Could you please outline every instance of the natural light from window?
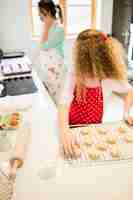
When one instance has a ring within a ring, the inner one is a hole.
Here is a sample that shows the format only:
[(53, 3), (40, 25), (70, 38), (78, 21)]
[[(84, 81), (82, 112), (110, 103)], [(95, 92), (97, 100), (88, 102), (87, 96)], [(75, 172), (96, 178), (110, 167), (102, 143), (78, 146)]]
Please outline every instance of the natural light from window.
[[(81, 31), (87, 28), (90, 28), (92, 23), (92, 4), (93, 0), (64, 0), (64, 10), (65, 16), (64, 20), (65, 22), (65, 26), (66, 36), (73, 36), (77, 34)], [(41, 24), (40, 19), (38, 15), (38, 11), (37, 4), (39, 1), (40, 0), (32, 0), (32, 23), (33, 37), (39, 37), (41, 33)], [(55, 0), (53, 1), (57, 4), (62, 1), (60, 0)]]
[(67, 3), (67, 11), (68, 9), (67, 18), (67, 34), (70, 35), (76, 34), (81, 31), (87, 28), (88, 26), (88, 29), (91, 25), (91, 0), (77, 0), (79, 1), (72, 0), (68, 0)]
[[(37, 7), (39, 0), (32, 0), (32, 10), (33, 24), (33, 36), (40, 36), (41, 32), (41, 24), (40, 19), (38, 15), (38, 7)], [(57, 5), (59, 2), (58, 0), (54, 0), (54, 1)]]

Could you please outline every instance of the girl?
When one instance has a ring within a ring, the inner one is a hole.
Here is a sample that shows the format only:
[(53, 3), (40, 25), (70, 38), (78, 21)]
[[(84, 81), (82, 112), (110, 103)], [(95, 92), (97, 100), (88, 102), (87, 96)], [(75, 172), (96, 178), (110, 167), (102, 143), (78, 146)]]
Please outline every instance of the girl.
[(68, 156), (73, 156), (76, 149), (76, 145), (71, 135), (69, 127), (70, 125), (87, 124), (102, 123), (102, 120), (107, 101), (113, 91), (124, 95), (124, 118), (129, 122), (127, 123), (133, 124), (133, 118), (129, 116), (129, 109), (132, 104), (133, 100), (133, 89), (128, 83), (126, 79), (126, 66), (124, 62), (123, 53), (122, 47), (116, 39), (107, 36), (103, 33), (99, 31), (93, 30), (86, 30), (80, 33), (76, 41), (75, 50), (75, 67), (73, 71), (68, 74), (68, 78), (65, 84), (64, 89), (61, 95), (59, 106), (59, 123), (61, 134), (61, 141), (63, 145), (65, 154)]
[[(59, 5), (55, 5), (55, 3), (51, 0), (40, 0), (38, 4), (40, 18), (42, 22), (43, 30), (43, 31), (40, 44), (40, 52), (39, 57), (36, 62), (37, 70), (41, 79), (45, 86), (48, 90), (56, 104), (58, 100), (58, 95), (60, 90), (61, 80), (64, 75), (65, 71), (64, 62), (64, 30), (62, 25), (63, 21), (63, 16), (62, 11)], [(60, 18), (60, 22), (59, 24), (58, 17)]]

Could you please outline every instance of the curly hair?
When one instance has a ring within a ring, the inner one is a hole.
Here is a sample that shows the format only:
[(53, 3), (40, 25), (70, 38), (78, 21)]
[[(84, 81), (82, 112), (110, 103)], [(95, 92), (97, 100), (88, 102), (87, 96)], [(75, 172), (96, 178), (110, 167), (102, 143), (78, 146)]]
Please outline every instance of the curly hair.
[(110, 37), (108, 37), (102, 32), (95, 30), (89, 29), (84, 31), (79, 34), (76, 40), (74, 51), (74, 55), (75, 67), (77, 83), (76, 85), (80, 90), (81, 92), (81, 87), (83, 87), (83, 83), (85, 79), (89, 77), (94, 78), (101, 80), (108, 78), (119, 80), (126, 80), (126, 71), (127, 67), (125, 63), (124, 54), (124, 50), (120, 42), (114, 38)]

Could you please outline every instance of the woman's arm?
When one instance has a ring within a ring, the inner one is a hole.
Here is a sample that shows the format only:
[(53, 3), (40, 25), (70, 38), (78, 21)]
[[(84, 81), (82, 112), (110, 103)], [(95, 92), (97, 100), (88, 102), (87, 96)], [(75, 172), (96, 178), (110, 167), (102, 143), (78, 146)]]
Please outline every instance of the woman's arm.
[(48, 40), (49, 31), (51, 26), (51, 23), (46, 22), (44, 23), (43, 24), (43, 31), (40, 43), (42, 44), (43, 43), (47, 42)]
[(49, 30), (47, 29), (45, 29), (42, 35), (40, 43), (41, 43), (41, 44), (46, 42), (47, 40), (48, 42), (48, 36)]

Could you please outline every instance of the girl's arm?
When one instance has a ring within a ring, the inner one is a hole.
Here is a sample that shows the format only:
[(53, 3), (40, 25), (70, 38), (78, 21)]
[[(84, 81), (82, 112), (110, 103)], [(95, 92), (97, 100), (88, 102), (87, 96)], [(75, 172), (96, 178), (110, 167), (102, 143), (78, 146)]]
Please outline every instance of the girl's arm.
[(23, 160), (19, 158), (14, 158), (10, 160), (10, 168), (11, 166), (10, 173), (10, 177), (12, 178), (16, 178), (17, 169), (21, 168), (23, 165)]
[(75, 139), (74, 138), (71, 132), (71, 128), (70, 130), (68, 121), (69, 111), (69, 106), (66, 104), (62, 105), (60, 105), (58, 111), (59, 115), (58, 119), (59, 117), (59, 122), (60, 136), (61, 146), (64, 152), (63, 152), (65, 157), (68, 158), (78, 158), (80, 156), (80, 152), (79, 145)]
[(10, 160), (10, 177), (15, 178), (17, 170), (18, 169), (22, 167), (23, 166), (26, 155), (28, 149), (28, 145), (30, 141), (30, 129), (27, 127), (21, 130), (20, 135), (19, 133), (16, 140), (16, 144), (14, 150), (14, 151)]
[(124, 119), (131, 125), (133, 125), (133, 116), (130, 115), (130, 110), (133, 105), (133, 92), (129, 92), (124, 98)]
[(133, 117), (132, 117), (128, 114), (130, 114), (130, 109), (133, 105), (133, 87), (128, 83), (128, 79), (127, 81), (121, 80), (121, 81), (110, 79), (106, 79), (106, 84), (105, 84), (107, 88), (108, 88), (113, 92), (118, 94), (122, 96), (124, 101), (124, 111), (123, 116), (126, 121), (130, 124), (133, 125)]
[(69, 127), (69, 110), (71, 102), (73, 98), (74, 82), (73, 76), (71, 72), (70, 71), (67, 75), (67, 77), (64, 85), (62, 91), (60, 98), (60, 101), (58, 107), (58, 116), (59, 122), (60, 140), (64, 150), (65, 155), (68, 157), (72, 157), (77, 155), (76, 149), (77, 151), (77, 145), (75, 140), (74, 142), (74, 139), (71, 133), (71, 129)]
[(60, 104), (58, 109), (59, 119), (60, 133), (61, 133), (60, 137), (63, 135), (61, 134), (69, 130), (68, 116), (69, 110), (69, 106), (66, 104)]
[(73, 155), (72, 140), (72, 139), (69, 127), (68, 119), (69, 107), (68, 108), (67, 104), (61, 104), (60, 106), (59, 104), (58, 113), (59, 124), (60, 138), (61, 146), (63, 146), (64, 152), (66, 156), (67, 154), (68, 158), (70, 154), (71, 156)]

